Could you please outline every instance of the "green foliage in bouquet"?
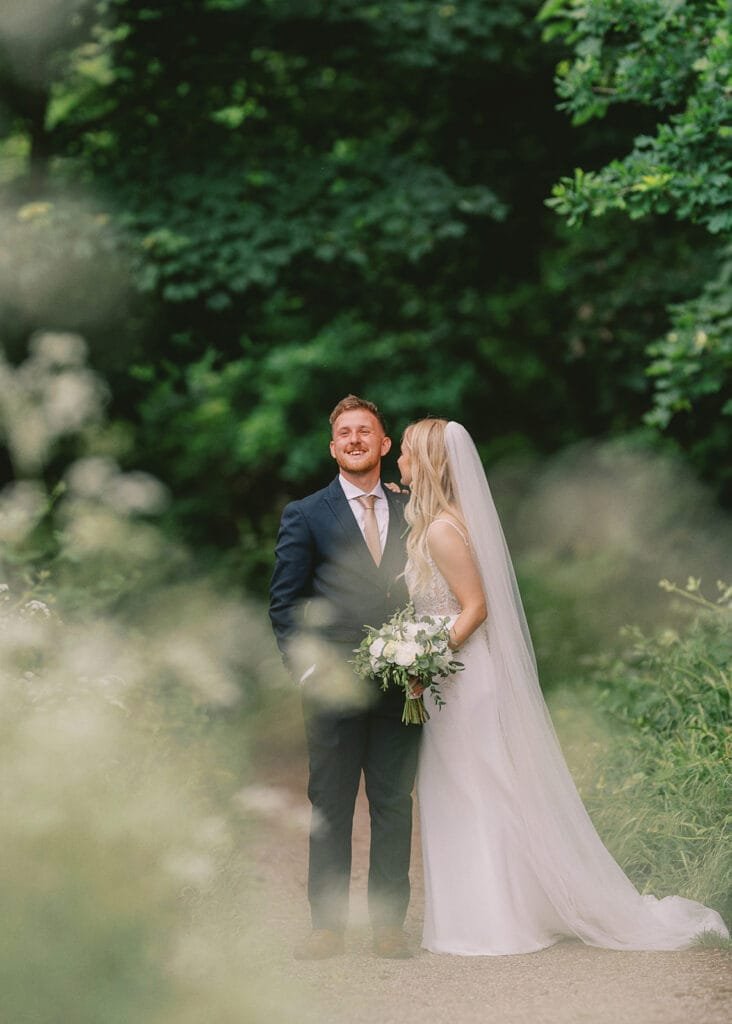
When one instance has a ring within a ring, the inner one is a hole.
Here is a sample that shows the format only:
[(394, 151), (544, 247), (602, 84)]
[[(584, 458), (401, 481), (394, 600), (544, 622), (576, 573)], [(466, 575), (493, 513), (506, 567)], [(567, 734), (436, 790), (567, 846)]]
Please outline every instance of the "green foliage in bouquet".
[(405, 698), (402, 720), (405, 724), (422, 724), (430, 718), (421, 695), (414, 696), (415, 685), (430, 689), (435, 705), (441, 709), (444, 704), (437, 681), (460, 671), (464, 666), (452, 657), (449, 641), (450, 618), (415, 614), (414, 606), (410, 603), (379, 628), (367, 626), (367, 633), (355, 652), (356, 656), (352, 661), (358, 676), (378, 678), (384, 691), (393, 685), (404, 690)]

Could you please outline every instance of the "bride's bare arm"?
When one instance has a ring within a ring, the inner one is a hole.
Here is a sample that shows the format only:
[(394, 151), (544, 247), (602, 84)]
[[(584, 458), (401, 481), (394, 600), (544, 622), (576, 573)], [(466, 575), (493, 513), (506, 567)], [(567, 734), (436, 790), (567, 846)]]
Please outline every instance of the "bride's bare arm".
[(451, 630), (451, 648), (458, 649), (487, 618), (487, 610), (481, 580), (469, 548), (457, 528), (445, 521), (436, 521), (429, 528), (427, 543), (431, 556), (460, 604), (462, 610)]

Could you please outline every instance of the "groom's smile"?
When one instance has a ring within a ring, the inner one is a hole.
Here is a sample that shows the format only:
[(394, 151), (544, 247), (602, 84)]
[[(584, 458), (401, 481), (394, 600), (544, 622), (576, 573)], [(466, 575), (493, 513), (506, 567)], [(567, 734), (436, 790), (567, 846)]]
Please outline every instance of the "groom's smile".
[(340, 414), (333, 424), (333, 431), (330, 450), (342, 473), (346, 478), (350, 475), (361, 478), (379, 471), (381, 459), (390, 449), (391, 441), (385, 434), (380, 422), (372, 413), (364, 409), (349, 409)]

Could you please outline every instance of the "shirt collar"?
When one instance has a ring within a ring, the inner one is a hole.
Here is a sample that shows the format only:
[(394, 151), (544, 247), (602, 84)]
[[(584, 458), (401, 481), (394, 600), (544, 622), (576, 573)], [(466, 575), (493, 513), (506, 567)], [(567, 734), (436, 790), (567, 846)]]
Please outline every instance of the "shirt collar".
[(341, 475), (339, 475), (339, 481), (346, 497), (349, 501), (366, 494), (373, 494), (380, 498), (385, 499), (385, 494), (380, 480), (371, 491), (366, 492), (361, 489), (347, 480)]

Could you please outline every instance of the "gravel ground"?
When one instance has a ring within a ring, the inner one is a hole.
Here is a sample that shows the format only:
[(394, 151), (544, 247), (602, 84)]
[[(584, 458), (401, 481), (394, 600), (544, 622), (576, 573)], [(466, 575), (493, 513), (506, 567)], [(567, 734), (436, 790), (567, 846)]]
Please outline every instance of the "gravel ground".
[[(363, 793), (359, 794), (355, 826), (351, 918), (345, 955), (323, 962), (299, 962), (292, 958), (292, 948), (309, 930), (306, 890), (307, 839), (304, 827), (287, 827), (279, 817), (264, 826), (258, 837), (256, 877), (264, 907), (249, 967), (254, 977), (275, 977), (282, 985), (278, 1003), (270, 988), (261, 993), (260, 1005), (272, 1007), (268, 1019), (328, 1024), (468, 1024), (493, 1020), (502, 1024), (667, 1024), (727, 1024), (732, 1018), (732, 954), (728, 949), (703, 948), (677, 953), (627, 953), (595, 949), (571, 940), (531, 955), (468, 958), (431, 954), (419, 948), (423, 902), (422, 876), (416, 828), (412, 865), (413, 898), (405, 925), (416, 955), (408, 961), (383, 961), (371, 957), (365, 893), (368, 858), (368, 811)], [(260, 764), (263, 779), (276, 786), (292, 812), (283, 817), (304, 819), (305, 761), (297, 755), (287, 760)]]

